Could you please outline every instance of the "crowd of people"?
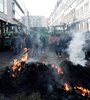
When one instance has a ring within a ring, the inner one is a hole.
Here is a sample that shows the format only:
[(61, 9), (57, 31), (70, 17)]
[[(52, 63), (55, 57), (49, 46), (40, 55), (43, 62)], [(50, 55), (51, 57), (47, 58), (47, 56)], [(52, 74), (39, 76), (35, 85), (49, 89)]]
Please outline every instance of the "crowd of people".
[(67, 55), (67, 50), (71, 40), (71, 37), (69, 36), (64, 36), (58, 35), (60, 36), (53, 35), (55, 36), (50, 36), (52, 37), (50, 42), (50, 46), (49, 44), (51, 50), (54, 52), (55, 52), (56, 56), (57, 57), (61, 57), (63, 53), (64, 54)]
[(29, 55), (35, 59), (39, 60), (37, 59), (39, 59), (41, 54), (45, 52), (45, 50), (46, 42), (45, 44), (46, 40), (45, 37), (41, 37), (40, 35), (40, 37), (36, 36), (31, 36), (29, 33), (28, 35), (22, 34), (23, 35), (19, 34), (16, 38), (13, 39), (12, 43), (12, 47), (13, 53), (14, 55), (18, 55), (24, 48), (27, 48), (29, 52)]
[(44, 37), (41, 37), (41, 36), (37, 38), (37, 36), (34, 36), (32, 39), (32, 49), (31, 56), (37, 60), (39, 59), (41, 54), (45, 52), (45, 45), (46, 47), (45, 42), (46, 41)]
[(37, 35), (36, 34), (33, 36), (32, 37), (29, 33), (29, 35), (23, 35), (25, 34), (22, 35), (18, 35), (16, 39), (14, 40), (12, 46), (13, 44), (12, 48), (13, 46), (13, 52), (15, 55), (19, 53), (20, 50), (21, 52), (21, 48), (28, 48), (28, 49), (30, 52), (30, 56), (33, 58), (38, 60), (40, 57), (42, 53), (44, 53), (48, 43), (49, 45), (48, 45), (51, 50), (55, 52), (57, 57), (61, 57), (62, 55), (62, 53), (67, 53), (67, 49), (70, 41), (70, 37), (65, 39), (66, 38), (62, 39), (60, 38), (57, 42), (57, 40), (54, 42), (50, 44), (48, 42), (48, 39), (43, 36)]

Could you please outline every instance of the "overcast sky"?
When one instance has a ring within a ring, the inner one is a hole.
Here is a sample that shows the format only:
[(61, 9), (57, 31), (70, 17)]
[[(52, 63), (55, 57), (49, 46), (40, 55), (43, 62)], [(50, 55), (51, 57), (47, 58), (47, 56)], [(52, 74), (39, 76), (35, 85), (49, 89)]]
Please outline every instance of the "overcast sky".
[(28, 10), (30, 15), (41, 15), (46, 17), (47, 19), (53, 10), (55, 5), (58, 0), (24, 0), (26, 6)]

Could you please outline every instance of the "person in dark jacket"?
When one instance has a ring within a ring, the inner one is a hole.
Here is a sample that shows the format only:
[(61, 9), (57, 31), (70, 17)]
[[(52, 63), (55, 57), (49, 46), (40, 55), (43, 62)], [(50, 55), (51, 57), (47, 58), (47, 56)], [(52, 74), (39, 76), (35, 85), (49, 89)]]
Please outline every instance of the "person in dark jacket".
[(31, 40), (29, 35), (27, 35), (25, 39), (25, 47), (29, 49), (30, 47), (31, 49)]
[(13, 54), (15, 55), (19, 53), (20, 40), (19, 36), (17, 36), (17, 37), (13, 39), (12, 44)]

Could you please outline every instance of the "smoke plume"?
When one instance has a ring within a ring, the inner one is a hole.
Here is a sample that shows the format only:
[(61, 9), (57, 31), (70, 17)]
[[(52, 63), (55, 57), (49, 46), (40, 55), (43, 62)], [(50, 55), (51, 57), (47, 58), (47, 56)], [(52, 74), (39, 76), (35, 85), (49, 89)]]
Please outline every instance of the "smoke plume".
[(86, 33), (76, 32), (78, 33), (74, 33), (73, 36), (72, 41), (70, 43), (68, 51), (69, 51), (69, 54), (70, 58), (69, 56), (70, 61), (72, 61), (75, 65), (79, 64), (83, 66), (85, 66), (86, 61), (85, 58), (85, 53), (83, 49), (85, 46), (85, 42), (86, 40), (85, 39)]

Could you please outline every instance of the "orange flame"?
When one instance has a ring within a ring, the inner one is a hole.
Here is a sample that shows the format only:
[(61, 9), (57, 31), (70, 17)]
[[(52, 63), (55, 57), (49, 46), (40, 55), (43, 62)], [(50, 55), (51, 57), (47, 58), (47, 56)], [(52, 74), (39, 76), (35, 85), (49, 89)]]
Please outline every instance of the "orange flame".
[(74, 87), (74, 89), (78, 89), (81, 90), (82, 96), (85, 96), (87, 94), (89, 98), (90, 96), (90, 90), (86, 89), (82, 87)]
[[(90, 90), (86, 89), (85, 88), (76, 86), (75, 88), (74, 86), (74, 90), (78, 90), (75, 92), (79, 92), (78, 91), (83, 95), (81, 96), (86, 96), (86, 94), (89, 99), (90, 97)], [(66, 82), (64, 85), (65, 88), (63, 89), (66, 91), (70, 91), (70, 87)], [(80, 90), (81, 91), (79, 91), (79, 90)]]
[(28, 51), (27, 53), (28, 49), (26, 48), (24, 48), (24, 53), (20, 60), (14, 59), (12, 66), (12, 70), (13, 72), (17, 71), (15, 70), (20, 71), (22, 66), (21, 65), (22, 62), (26, 62), (28, 59)]
[(14, 59), (12, 66), (12, 70), (13, 72), (19, 68), (21, 64), (20, 61), (19, 61), (16, 59)]
[(64, 90), (69, 91), (70, 90), (70, 86), (66, 83), (64, 84), (65, 88)]
[(21, 60), (22, 62), (26, 62), (28, 59), (28, 53), (26, 53), (22, 56)]

